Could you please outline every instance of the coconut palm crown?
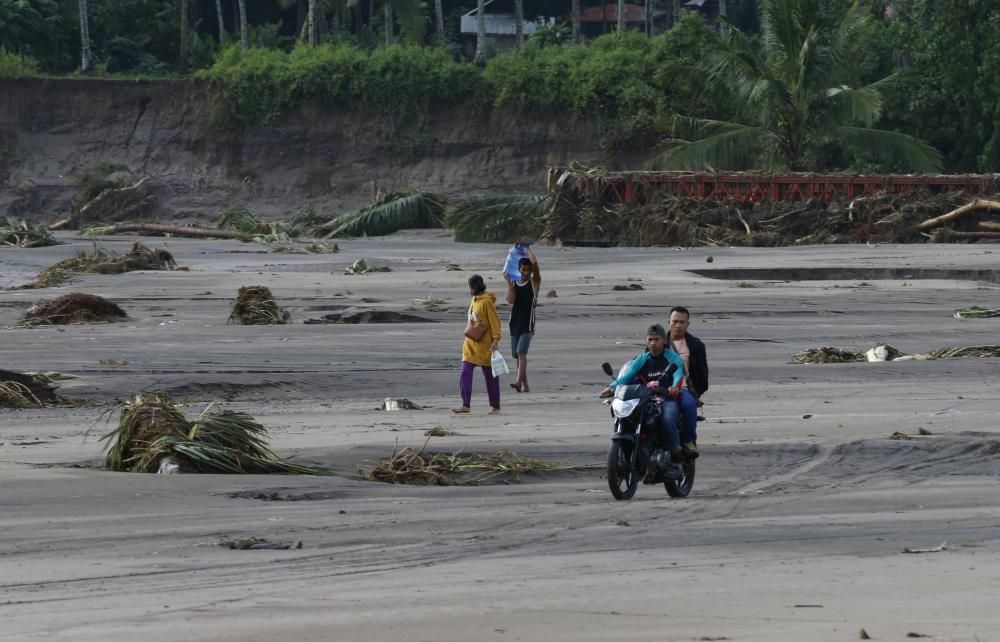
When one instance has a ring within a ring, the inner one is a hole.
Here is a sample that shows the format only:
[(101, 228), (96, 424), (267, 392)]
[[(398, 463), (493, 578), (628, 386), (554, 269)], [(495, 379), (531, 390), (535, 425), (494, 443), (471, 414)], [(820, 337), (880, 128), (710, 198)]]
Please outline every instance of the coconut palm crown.
[(754, 39), (731, 26), (708, 56), (688, 67), (668, 66), (661, 72), (667, 81), (684, 83), (704, 93), (708, 100), (726, 101), (738, 115), (732, 122), (676, 115), (668, 125), (670, 138), (652, 164), (665, 169), (702, 169), (708, 167), (737, 169), (756, 168), (797, 171), (807, 169), (819, 144), (859, 148), (880, 162), (921, 171), (936, 171), (940, 166), (940, 153), (924, 142), (898, 132), (874, 129), (883, 108), (882, 91), (895, 80), (893, 75), (863, 86), (851, 85), (859, 79), (857, 60), (869, 37), (872, 21), (856, 1), (849, 5), (821, 0), (758, 0), (760, 36)]

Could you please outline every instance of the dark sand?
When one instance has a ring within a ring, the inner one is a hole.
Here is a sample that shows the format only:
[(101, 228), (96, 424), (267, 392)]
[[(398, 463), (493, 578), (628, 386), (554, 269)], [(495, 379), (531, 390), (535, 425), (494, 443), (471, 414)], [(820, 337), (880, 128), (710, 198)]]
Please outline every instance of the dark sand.
[[(106, 401), (149, 389), (166, 389), (196, 412), (217, 399), (264, 422), (280, 456), (350, 472), (399, 446), (420, 446), (433, 425), (461, 433), (430, 440), (435, 451), (513, 449), (575, 465), (575, 470), (528, 476), (516, 484), (472, 487), (405, 487), (340, 479), (275, 476), (135, 475), (97, 471), (103, 423), (84, 438), (103, 408), (0, 410), (0, 640), (311, 640), (853, 640), (863, 627), (874, 639), (903, 640), (910, 631), (939, 640), (991, 640), (1000, 636), (1000, 460), (998, 358), (792, 366), (790, 354), (820, 344), (862, 350), (882, 341), (910, 354), (949, 346), (1000, 343), (1000, 319), (955, 320), (953, 310), (973, 304), (1000, 307), (1000, 290), (987, 271), (996, 269), (1000, 247), (992, 245), (834, 246), (769, 249), (538, 249), (545, 291), (556, 289), (559, 298), (543, 298), (530, 359), (531, 394), (517, 395), (504, 384), (503, 414), (491, 418), (478, 377), (471, 416), (453, 417), (468, 275), (479, 271), (497, 292), (504, 247), (453, 243), (440, 231), (343, 242), (335, 255), (268, 254), (266, 245), (146, 238), (149, 247), (165, 247), (191, 271), (93, 275), (52, 290), (0, 291), (0, 327), (12, 326), (31, 303), (73, 291), (96, 293), (120, 304), (132, 318), (114, 325), (0, 330), (0, 368), (79, 374), (61, 390), (67, 396)], [(605, 381), (600, 362), (620, 363), (640, 348), (645, 327), (677, 303), (693, 308), (692, 331), (708, 344), (711, 375), (695, 490), (686, 500), (669, 500), (661, 486), (641, 486), (632, 502), (614, 502), (603, 475), (610, 421), (595, 395)], [(231, 301), (241, 285), (266, 285), (293, 315), (292, 326), (226, 326)], [(76, 246), (0, 251), (0, 288), (16, 285), (92, 241), (63, 235)], [(329, 325), (303, 323), (335, 312), (382, 311), (421, 315), (437, 323)], [(299, 551), (233, 551), (214, 546), (223, 537), (251, 536), (304, 543)], [(343, 269), (361, 257), (394, 268), (392, 273), (345, 277)], [(409, 398), (427, 410), (390, 412), (376, 410), (388, 396)], [(409, 310), (413, 299), (444, 298), (446, 311)], [(758, 269), (717, 281), (688, 271)], [(116, 236), (101, 244), (123, 252), (134, 239)], [(644, 291), (612, 291), (630, 278), (641, 279)], [(904, 554), (903, 549), (932, 549), (947, 541), (940, 553)], [(865, 279), (781, 281), (790, 276)], [(128, 366), (101, 366), (101, 359), (128, 360)], [(895, 430), (915, 436), (913, 440), (888, 440)], [(822, 274), (846, 266), (868, 272)]]

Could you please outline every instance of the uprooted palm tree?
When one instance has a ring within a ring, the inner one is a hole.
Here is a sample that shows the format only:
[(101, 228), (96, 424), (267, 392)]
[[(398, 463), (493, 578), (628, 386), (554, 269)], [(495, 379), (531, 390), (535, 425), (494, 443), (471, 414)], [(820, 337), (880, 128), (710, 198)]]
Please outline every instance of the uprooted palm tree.
[(343, 215), (315, 228), (313, 234), (324, 238), (374, 236), (386, 235), (404, 229), (439, 228), (442, 224), (445, 204), (442, 198), (434, 194), (415, 190), (406, 190), (388, 193), (371, 204)]
[(715, 50), (694, 65), (674, 65), (663, 69), (665, 79), (704, 89), (717, 104), (736, 104), (739, 117), (732, 122), (676, 116), (672, 124), (672, 138), (652, 164), (666, 169), (701, 169), (707, 166), (736, 169), (757, 168), (797, 170), (810, 169), (809, 164), (822, 141), (846, 150), (851, 144), (862, 146), (878, 160), (928, 172), (940, 168), (940, 154), (927, 144), (904, 134), (872, 128), (882, 113), (882, 91), (894, 80), (893, 76), (857, 87), (857, 56), (869, 40), (870, 19), (856, 1), (848, 6), (819, 0), (760, 0), (758, 6), (761, 35), (758, 42), (734, 28), (718, 40)]

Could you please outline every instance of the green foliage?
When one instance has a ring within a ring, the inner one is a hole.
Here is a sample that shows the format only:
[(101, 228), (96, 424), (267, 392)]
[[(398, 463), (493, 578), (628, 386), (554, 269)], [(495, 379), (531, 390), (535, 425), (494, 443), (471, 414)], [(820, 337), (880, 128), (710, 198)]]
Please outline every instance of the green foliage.
[(345, 44), (334, 45), (326, 44), (319, 46), (298, 45), (289, 52), (265, 49), (252, 49), (244, 53), (235, 45), (224, 50), (212, 67), (201, 74), (222, 91), (230, 115), (244, 125), (275, 122), (294, 106), (304, 101), (314, 101), (325, 105), (364, 109), (366, 113), (380, 116), (384, 125), (382, 135), (383, 142), (397, 142), (403, 130), (421, 130), (434, 107), (459, 102), (476, 91), (480, 75), (474, 66), (454, 62), (443, 50), (407, 45), (398, 45), (367, 51)]
[(955, 0), (947, 2), (928, 3), (922, 0), (900, 0), (893, 3), (893, 18), (887, 22), (883, 35), (888, 47), (895, 52), (900, 68), (900, 81), (890, 95), (890, 105), (894, 120), (901, 128), (925, 139), (942, 150), (948, 167), (954, 170), (996, 172), (1000, 166), (1000, 85), (995, 81), (1000, 74), (1000, 40), (997, 36), (1000, 17), (996, 3), (982, 0)]
[(248, 237), (260, 234), (266, 234), (270, 232), (270, 227), (249, 211), (246, 207), (239, 205), (231, 205), (214, 218), (218, 229), (238, 232)]
[(454, 231), (456, 242), (497, 242), (508, 243), (520, 238), (537, 237), (541, 236), (545, 226), (544, 219), (550, 204), (549, 197), (534, 195), (496, 196), (479, 196), (471, 198), (448, 209), (445, 219), (445, 225)]
[(8, 216), (5, 223), (0, 223), (0, 245), (6, 245), (26, 248), (56, 245), (60, 243), (48, 229), (45, 225), (32, 226), (22, 219)]
[(659, 165), (673, 169), (715, 167), (731, 168), (816, 169), (817, 139), (840, 146), (867, 145), (869, 153), (888, 164), (901, 165), (923, 171), (938, 169), (941, 159), (933, 148), (902, 133), (873, 129), (883, 110), (883, 90), (895, 79), (891, 77), (860, 85), (859, 62), (871, 32), (871, 22), (856, 2), (847, 7), (811, 0), (759, 0), (761, 35), (759, 42), (734, 28), (728, 38), (720, 38), (705, 58), (690, 66), (685, 84), (703, 86), (708, 96), (739, 106), (734, 120), (676, 117), (671, 122), (672, 144), (658, 159)]
[(73, 214), (78, 214), (81, 208), (106, 190), (118, 188), (124, 185), (123, 181), (111, 178), (112, 175), (120, 171), (128, 171), (125, 165), (103, 162), (76, 174), (77, 188), (72, 201)]
[(53, 0), (0, 0), (0, 77), (20, 77), (7, 74), (3, 59), (7, 53), (22, 54), (27, 61), (51, 46), (53, 39), (53, 30), (58, 27), (61, 19), (58, 3)]
[(38, 66), (37, 61), (25, 55), (10, 52), (0, 46), (0, 78), (18, 78), (34, 76), (38, 74)]
[(382, 236), (404, 229), (434, 228), (442, 226), (444, 203), (441, 198), (433, 194), (412, 190), (390, 193), (370, 205), (344, 215), (317, 229), (328, 233), (325, 238), (371, 236)]

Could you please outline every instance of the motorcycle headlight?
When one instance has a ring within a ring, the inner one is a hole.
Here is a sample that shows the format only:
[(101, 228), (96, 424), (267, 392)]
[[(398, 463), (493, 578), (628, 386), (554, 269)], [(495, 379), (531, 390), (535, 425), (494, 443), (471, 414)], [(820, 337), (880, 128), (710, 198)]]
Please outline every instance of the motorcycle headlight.
[(625, 418), (631, 415), (641, 402), (639, 398), (627, 400), (614, 399), (611, 406), (613, 414), (617, 418)]

